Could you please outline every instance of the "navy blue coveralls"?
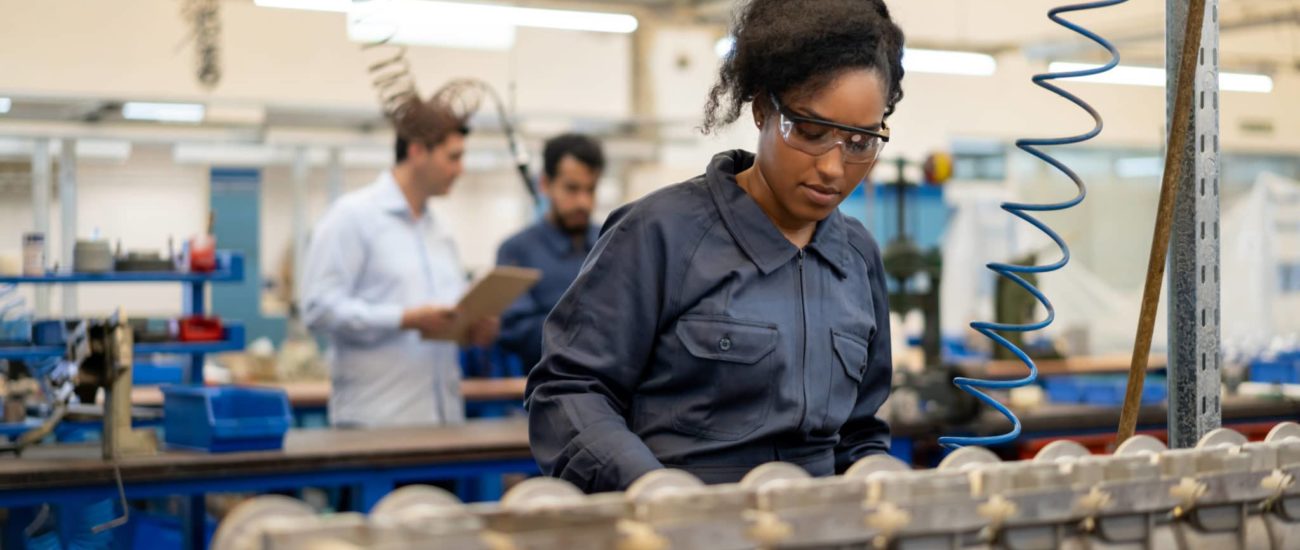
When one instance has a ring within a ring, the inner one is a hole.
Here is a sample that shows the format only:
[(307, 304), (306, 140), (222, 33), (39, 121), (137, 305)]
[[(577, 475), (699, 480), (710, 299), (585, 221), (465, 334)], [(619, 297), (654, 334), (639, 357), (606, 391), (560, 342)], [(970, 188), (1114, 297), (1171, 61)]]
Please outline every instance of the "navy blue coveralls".
[(818, 224), (811, 242), (802, 251), (790, 243), (734, 178), (754, 163), (754, 155), (738, 150), (715, 155), (704, 175), (658, 191), (613, 213), (579, 275), (545, 323), (542, 361), (530, 372), (526, 391), (532, 452), (544, 474), (568, 480), (587, 492), (622, 490), (645, 472), (664, 467), (684, 469), (709, 483), (735, 482), (756, 465), (777, 460), (796, 463), (818, 477), (841, 472), (862, 456), (889, 451), (889, 427), (875, 414), (890, 393), (891, 363), (887, 297), (880, 249), (865, 227), (837, 211)]

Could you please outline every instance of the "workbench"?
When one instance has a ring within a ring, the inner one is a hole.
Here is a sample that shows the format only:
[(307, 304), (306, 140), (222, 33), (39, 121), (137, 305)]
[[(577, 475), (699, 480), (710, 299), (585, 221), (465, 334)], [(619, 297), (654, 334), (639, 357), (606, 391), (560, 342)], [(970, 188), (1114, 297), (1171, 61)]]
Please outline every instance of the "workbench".
[[(462, 426), (355, 430), (293, 430), (287, 435), (283, 450), (219, 454), (166, 451), (152, 457), (124, 458), (118, 463), (128, 500), (173, 496), (200, 496), (207, 493), (297, 490), (303, 487), (351, 487), (351, 508), (365, 512), (398, 484), (439, 480), (467, 480), (495, 478), (507, 473), (535, 474), (538, 470), (529, 450), (526, 422), (522, 419), (472, 421)], [(99, 445), (77, 445), (36, 446), (19, 458), (0, 458), (0, 508), (17, 509), (53, 504), (73, 508), (117, 497), (113, 465), (101, 459)], [(205, 513), (201, 497), (191, 500), (190, 540), (202, 540)], [(494, 499), (500, 495), (471, 493), (468, 499)]]

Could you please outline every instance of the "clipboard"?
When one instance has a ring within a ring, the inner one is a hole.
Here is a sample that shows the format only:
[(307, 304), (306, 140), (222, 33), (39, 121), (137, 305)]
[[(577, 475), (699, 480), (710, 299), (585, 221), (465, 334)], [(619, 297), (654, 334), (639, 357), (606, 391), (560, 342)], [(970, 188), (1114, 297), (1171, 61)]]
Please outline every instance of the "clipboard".
[(500, 316), (504, 311), (541, 279), (542, 272), (536, 269), (510, 266), (497, 266), (485, 275), (477, 279), (470, 289), (462, 296), (457, 306), (460, 314), (455, 323), (445, 331), (432, 335), (430, 339), (464, 342), (472, 325), (483, 318)]

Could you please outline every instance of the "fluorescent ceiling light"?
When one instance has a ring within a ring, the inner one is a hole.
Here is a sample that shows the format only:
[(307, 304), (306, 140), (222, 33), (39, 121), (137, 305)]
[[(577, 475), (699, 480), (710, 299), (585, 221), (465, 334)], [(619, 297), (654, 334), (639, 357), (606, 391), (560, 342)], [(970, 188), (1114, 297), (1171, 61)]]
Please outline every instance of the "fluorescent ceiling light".
[(1124, 178), (1158, 177), (1162, 174), (1163, 164), (1163, 159), (1159, 157), (1132, 157), (1117, 159), (1115, 167), (1116, 173), (1119, 177)]
[(12, 99), (4, 97), (0, 97), (0, 114), (6, 113), (10, 111), (12, 103)]
[[(1070, 80), (1084, 82), (1164, 87), (1166, 83), (1166, 71), (1162, 68), (1128, 66), (1120, 65), (1106, 72), (1096, 75), (1074, 78)], [(1219, 75), (1219, 86), (1221, 90), (1260, 93), (1272, 92), (1273, 84), (1272, 78), (1266, 75), (1222, 72)], [(1102, 65), (1093, 64), (1062, 62), (1051, 62), (1049, 66), (1049, 72), (1073, 72), (1093, 69)]]
[(903, 63), (905, 71), (915, 73), (925, 73), (978, 76), (988, 76), (995, 73), (997, 66), (996, 60), (991, 55), (969, 52), (904, 48)]
[[(904, 48), (903, 67), (908, 72), (959, 75), (986, 76), (994, 74), (997, 66), (996, 60), (991, 55), (969, 52)], [(735, 41), (733, 36), (724, 36), (715, 43), (715, 52), (718, 57), (725, 57), (734, 47)]]
[(429, 2), (421, 1), (420, 3), (441, 4), (449, 9), (454, 6), (468, 6), (483, 18), (504, 19), (517, 26), (626, 34), (634, 32), (638, 27), (638, 20), (632, 15), (616, 13), (594, 12), (500, 6), (460, 4), (449, 2)]
[(1270, 93), (1273, 88), (1273, 82), (1272, 78), (1266, 75), (1242, 73), (1233, 73), (1219, 72), (1219, 85), (1222, 90), (1261, 93)]
[(198, 123), (204, 119), (205, 108), (202, 104), (171, 103), (127, 102), (122, 109), (123, 117), (129, 120), (142, 120), (166, 122), (175, 122)]
[(353, 3), (352, 0), (254, 0), (254, 4), (261, 7), (323, 11), (347, 13)]
[[(631, 14), (517, 7), (505, 5), (419, 0), (255, 0), (256, 5), (266, 7), (350, 13), (349, 35), (370, 36), (378, 31), (377, 27), (382, 23), (388, 28), (381, 38), (392, 37), (394, 41), (401, 42), (404, 37), (415, 36), (420, 39), (414, 43), (436, 44), (442, 42), (466, 42), (463, 38), (439, 40), (432, 36), (439, 33), (463, 35), (486, 31), (491, 34), (484, 42), (498, 42), (503, 32), (500, 27), (529, 27), (630, 34), (638, 28), (638, 20)], [(367, 29), (353, 33), (350, 29), (356, 23)], [(387, 21), (356, 21), (376, 17)], [(409, 29), (405, 27), (429, 27), (433, 28)]]
[(730, 53), (734, 46), (735, 41), (733, 36), (724, 36), (715, 43), (715, 52), (717, 56), (721, 58)]
[(515, 43), (515, 26), (504, 20), (482, 17), (473, 10), (464, 10), (462, 4), (453, 4), (448, 8), (440, 3), (417, 0), (373, 1), (360, 3), (349, 13), (347, 29), (349, 39), (359, 42), (374, 42), (389, 41), (400, 44), (466, 49), (503, 51), (510, 49)]

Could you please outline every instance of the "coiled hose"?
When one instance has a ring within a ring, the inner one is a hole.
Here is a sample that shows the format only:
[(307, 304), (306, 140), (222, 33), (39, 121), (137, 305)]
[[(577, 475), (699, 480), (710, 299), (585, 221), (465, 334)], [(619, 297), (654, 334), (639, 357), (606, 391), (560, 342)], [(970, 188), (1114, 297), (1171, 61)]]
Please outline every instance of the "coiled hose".
[(1104, 48), (1111, 56), (1110, 62), (1088, 69), (1035, 75), (1031, 80), (1037, 85), (1067, 100), (1087, 112), (1095, 121), (1093, 129), (1083, 134), (1059, 138), (1029, 138), (1016, 140), (1016, 147), (1052, 166), (1068, 177), (1078, 189), (1076, 197), (1063, 202), (1041, 204), (1006, 202), (1001, 205), (1002, 209), (1040, 230), (1060, 248), (1063, 257), (1058, 261), (1047, 265), (1020, 265), (1004, 263), (991, 263), (986, 266), (1000, 276), (1008, 279), (1032, 295), (1048, 312), (1045, 320), (1027, 324), (1009, 324), (979, 321), (971, 323), (972, 328), (1011, 352), (1027, 366), (1029, 372), (1025, 377), (1013, 380), (995, 380), (960, 377), (954, 378), (954, 385), (994, 408), (1013, 424), (1011, 431), (1000, 435), (972, 437), (964, 436), (939, 437), (939, 444), (949, 448), (973, 445), (983, 446), (1005, 444), (1015, 440), (1022, 431), (1021, 422), (1010, 409), (989, 395), (983, 390), (1007, 390), (1032, 384), (1037, 380), (1038, 372), (1036, 365), (1026, 352), (998, 332), (1031, 332), (1044, 329), (1054, 321), (1055, 311), (1051, 302), (1040, 290), (1023, 278), (1021, 274), (1040, 274), (1056, 271), (1068, 264), (1070, 257), (1069, 247), (1058, 233), (1035, 217), (1033, 213), (1060, 211), (1074, 207), (1083, 201), (1086, 195), (1086, 184), (1072, 169), (1040, 148), (1044, 147), (1076, 144), (1092, 139), (1100, 133), (1103, 127), (1102, 117), (1089, 103), (1051, 82), (1056, 80), (1096, 75), (1107, 71), (1118, 65), (1121, 56), (1114, 45), (1097, 34), (1063, 18), (1061, 14), (1102, 8), (1122, 4), (1128, 0), (1103, 0), (1099, 1), (1061, 6), (1048, 11), (1048, 17), (1054, 22), (1081, 35)]

